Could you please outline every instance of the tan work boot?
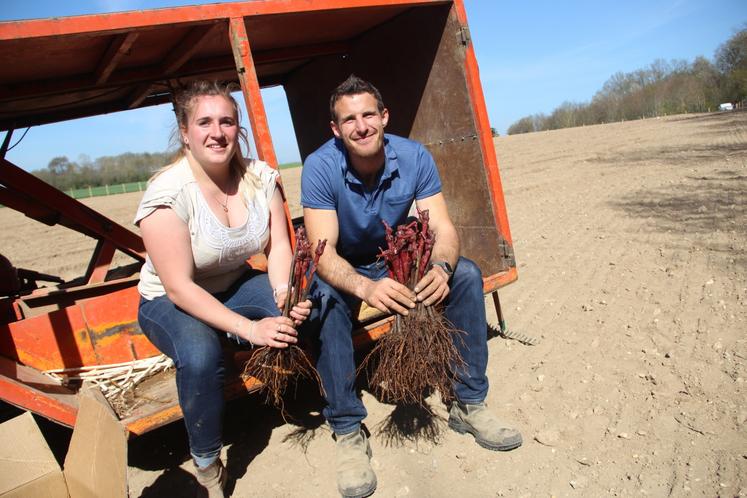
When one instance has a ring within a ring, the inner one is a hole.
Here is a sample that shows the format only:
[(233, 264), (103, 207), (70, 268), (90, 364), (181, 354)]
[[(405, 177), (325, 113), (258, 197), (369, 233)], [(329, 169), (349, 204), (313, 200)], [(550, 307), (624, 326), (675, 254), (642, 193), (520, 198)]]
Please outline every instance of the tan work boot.
[(220, 457), (215, 462), (204, 468), (200, 468), (195, 463), (195, 475), (199, 484), (204, 488), (198, 491), (197, 496), (211, 498), (224, 498), (224, 490), (227, 474)]
[(509, 451), (522, 445), (522, 437), (518, 430), (510, 427), (500, 421), (487, 409), (485, 404), (466, 405), (455, 401), (451, 406), (448, 426), (460, 434), (467, 432), (473, 435), (480, 446), (495, 451)]
[(360, 428), (352, 433), (341, 435), (335, 435), (336, 443), (337, 477), (338, 490), (344, 498), (362, 498), (370, 496), (375, 491), (377, 484), (376, 476), (370, 464), (371, 450), (367, 438)]

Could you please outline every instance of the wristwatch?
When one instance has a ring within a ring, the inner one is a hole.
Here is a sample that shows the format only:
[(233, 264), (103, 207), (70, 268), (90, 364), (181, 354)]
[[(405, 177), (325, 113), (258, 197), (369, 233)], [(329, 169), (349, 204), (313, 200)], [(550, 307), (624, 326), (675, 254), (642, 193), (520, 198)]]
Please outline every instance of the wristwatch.
[(444, 261), (435, 261), (430, 263), (431, 268), (434, 266), (438, 266), (442, 268), (447, 275), (449, 279), (451, 278), (454, 272), (453, 268), (451, 266), (448, 262)]

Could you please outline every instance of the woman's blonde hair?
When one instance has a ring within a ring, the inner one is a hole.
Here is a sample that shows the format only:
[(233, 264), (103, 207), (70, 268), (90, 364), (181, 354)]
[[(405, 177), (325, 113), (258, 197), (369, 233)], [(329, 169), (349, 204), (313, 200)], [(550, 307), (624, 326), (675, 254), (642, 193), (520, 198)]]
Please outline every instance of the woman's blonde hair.
[[(151, 177), (150, 181), (173, 166), (186, 155), (187, 146), (184, 142), (181, 129), (186, 129), (198, 98), (206, 96), (222, 96), (231, 103), (233, 107), (239, 131), (239, 145), (243, 143), (248, 153), (250, 148), (246, 129), (240, 126), (240, 112), (238, 104), (230, 93), (239, 90), (238, 84), (230, 83), (224, 83), (213, 80), (197, 80), (175, 94), (174, 99), (174, 111), (176, 115), (176, 126), (171, 135), (170, 143), (176, 150), (171, 164), (165, 166), (159, 170)], [(230, 162), (231, 171), (235, 179), (239, 180), (239, 190), (244, 194), (243, 198), (252, 199), (256, 191), (261, 189), (261, 182), (258, 176), (250, 170), (239, 146), (236, 150)]]

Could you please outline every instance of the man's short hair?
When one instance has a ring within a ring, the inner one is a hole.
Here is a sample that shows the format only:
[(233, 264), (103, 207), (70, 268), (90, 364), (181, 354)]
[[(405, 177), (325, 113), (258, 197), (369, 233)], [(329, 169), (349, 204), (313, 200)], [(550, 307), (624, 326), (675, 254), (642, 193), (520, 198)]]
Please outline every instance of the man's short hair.
[(335, 103), (344, 96), (350, 96), (365, 93), (369, 93), (376, 99), (378, 111), (381, 113), (385, 108), (380, 92), (373, 84), (360, 78), (352, 73), (348, 78), (337, 86), (331, 95), (330, 100), (330, 112), (331, 120), (336, 123), (337, 119), (335, 111)]

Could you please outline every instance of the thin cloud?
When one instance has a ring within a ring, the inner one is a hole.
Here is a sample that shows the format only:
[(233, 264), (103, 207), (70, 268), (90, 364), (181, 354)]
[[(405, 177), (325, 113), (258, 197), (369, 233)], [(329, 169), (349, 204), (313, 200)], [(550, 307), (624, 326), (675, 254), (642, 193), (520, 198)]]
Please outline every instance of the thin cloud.
[[(616, 50), (629, 45), (632, 41), (637, 40), (659, 30), (664, 27), (693, 14), (697, 9), (695, 6), (684, 0), (680, 0), (668, 5), (666, 5), (659, 9), (655, 9), (646, 16), (633, 25), (635, 29), (631, 31), (622, 30), (622, 36), (612, 38), (613, 43), (608, 44), (607, 50)], [(655, 2), (651, 6), (656, 7)]]
[[(481, 76), (484, 82), (505, 81), (521, 82), (547, 78), (557, 79), (559, 75), (577, 73), (582, 67), (585, 73), (594, 67), (605, 67), (607, 62), (618, 57), (622, 51), (663, 28), (691, 15), (697, 10), (696, 6), (685, 0), (679, 0), (656, 9), (656, 4), (652, 4), (654, 8), (634, 23), (630, 23), (629, 19), (621, 18), (617, 25), (606, 27), (607, 36), (591, 42), (526, 60), (526, 62), (512, 63), (492, 57), (480, 58)], [(589, 36), (597, 37), (597, 34), (589, 33)]]
[(141, 9), (143, 4), (137, 0), (96, 0), (95, 3), (99, 11), (108, 13), (113, 12), (117, 12)]

